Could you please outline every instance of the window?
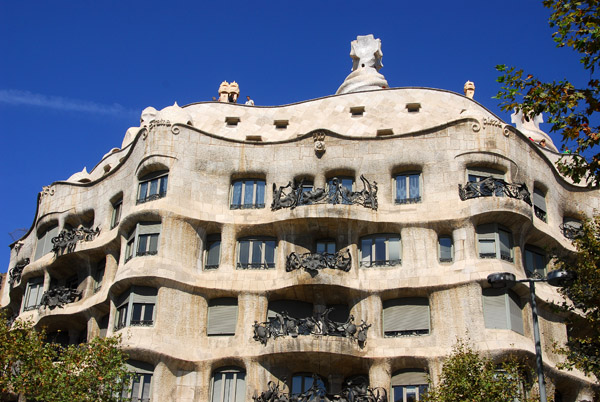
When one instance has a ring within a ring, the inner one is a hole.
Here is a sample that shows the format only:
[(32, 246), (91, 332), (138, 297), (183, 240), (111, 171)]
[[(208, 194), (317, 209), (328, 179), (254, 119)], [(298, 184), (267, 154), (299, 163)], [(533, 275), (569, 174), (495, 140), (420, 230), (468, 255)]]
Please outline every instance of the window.
[(391, 266), (401, 264), (401, 256), (402, 252), (401, 245), (400, 236), (395, 234), (381, 234), (377, 235), (372, 235), (361, 238), (360, 261), (360, 265), (364, 267), (381, 266)]
[(232, 209), (238, 209), (265, 208), (265, 181), (258, 179), (244, 179), (242, 180), (237, 180), (232, 183), (232, 191), (230, 207)]
[(438, 237), (439, 260), (441, 262), (453, 262), (453, 256), (454, 250), (453, 245), (453, 241), (451, 236), (444, 235)]
[(512, 233), (509, 231), (496, 224), (485, 224), (477, 226), (477, 235), (479, 258), (498, 258), (509, 262), (513, 262), (513, 252)]
[(547, 213), (545, 195), (538, 187), (534, 187), (533, 200), (533, 204), (535, 216), (544, 222), (547, 222)]
[(523, 328), (522, 309), (519, 297), (514, 292), (504, 289), (487, 288), (482, 290), (483, 298), (483, 307), (485, 327), (491, 329), (510, 329), (522, 335), (524, 334)]
[(525, 270), (528, 277), (539, 277), (543, 278), (546, 274), (546, 256), (545, 252), (541, 249), (537, 247), (529, 245), (525, 245), (525, 251), (524, 260)]
[(231, 367), (229, 368), (221, 368), (213, 373), (211, 381), (211, 402), (242, 402), (246, 401), (245, 394), (245, 370), (235, 367)]
[(23, 307), (23, 311), (27, 311), (32, 310), (39, 307), (43, 293), (43, 287), (44, 277), (37, 277), (28, 280), (26, 288)]
[(236, 298), (218, 298), (210, 301), (208, 305), (207, 335), (212, 336), (234, 336), (237, 323), (238, 307)]
[(310, 303), (297, 300), (276, 300), (269, 303), (268, 307), (267, 320), (274, 318), (279, 314), (287, 313), (291, 317), (297, 319), (305, 319), (313, 316), (313, 305)]
[(383, 316), (384, 336), (389, 337), (393, 337), (419, 335), (425, 335), (430, 333), (430, 316), (428, 299), (420, 297), (411, 297), (409, 298), (403, 298), (387, 300), (383, 304)]
[[(296, 374), (292, 377), (291, 392), (291, 397), (296, 397), (301, 394), (305, 393), (314, 386), (317, 390), (318, 397), (323, 397), (326, 392), (326, 385), (324, 380), (319, 376), (314, 376), (314, 378), (312, 374), (306, 374), (302, 373), (300, 374)], [(308, 401), (320, 401), (321, 399), (317, 399), (314, 397)]]
[(408, 204), (421, 202), (420, 179), (420, 172), (409, 172), (396, 175), (395, 178), (395, 204)]
[(168, 171), (164, 170), (162, 171), (153, 172), (142, 177), (140, 181), (138, 189), (137, 204), (139, 204), (158, 199), (166, 196), (168, 180)]
[(218, 268), (220, 261), (220, 255), (221, 235), (219, 234), (207, 235), (206, 252), (205, 269), (209, 270)]
[(427, 375), (424, 371), (420, 370), (406, 369), (408, 370), (402, 370), (394, 374), (391, 382), (393, 395), (392, 397), (394, 402), (414, 402), (422, 400), (428, 390), (428, 380)]
[(134, 286), (119, 297), (116, 303), (117, 312), (116, 317), (115, 330), (130, 326), (153, 326), (155, 317), (155, 308), (157, 293), (157, 288)]
[[(475, 185), (485, 180), (486, 179), (491, 178), (495, 180), (504, 181), (504, 173), (498, 170), (480, 167), (469, 167), (467, 173), (469, 182)], [(503, 186), (498, 186), (495, 191), (490, 190), (489, 188), (482, 184), (478, 188), (482, 196), (489, 196), (494, 195), (499, 197), (503, 196)]]
[(35, 255), (34, 260), (36, 260), (48, 253), (51, 252), (54, 246), (51, 240), (58, 235), (58, 225), (54, 224), (39, 234), (37, 242)]
[(316, 253), (322, 253), (335, 254), (336, 252), (336, 245), (335, 241), (331, 240), (320, 240), (316, 242)]
[(333, 177), (328, 179), (327, 182), (329, 190), (329, 198), (333, 204), (337, 204), (339, 199), (335, 196), (338, 190), (338, 185), (340, 188), (341, 194), (339, 194), (340, 198), (342, 204), (347, 204), (349, 205), (353, 203), (345, 195), (353, 192), (354, 179), (351, 177), (347, 177), (341, 176), (339, 177)]
[(112, 210), (111, 223), (110, 227), (111, 229), (115, 228), (119, 224), (121, 216), (122, 206), (122, 198), (119, 198), (118, 200), (113, 203), (112, 204)]
[(125, 254), (125, 263), (135, 256), (156, 255), (158, 251), (158, 247), (161, 224), (160, 222), (139, 222), (136, 226), (130, 233), (127, 239)]
[(153, 372), (154, 368), (152, 365), (142, 362), (131, 360), (127, 361), (127, 369), (132, 373), (129, 385), (123, 389), (122, 398), (130, 398), (130, 402), (149, 402), (151, 398), (151, 389)]
[(237, 269), (267, 269), (275, 267), (275, 251), (277, 243), (275, 238), (266, 237), (264, 238), (246, 238), (238, 241), (238, 258)]
[(97, 266), (93, 277), (94, 281), (93, 292), (95, 293), (99, 291), (101, 287), (105, 272), (105, 266), (106, 260), (102, 260)]

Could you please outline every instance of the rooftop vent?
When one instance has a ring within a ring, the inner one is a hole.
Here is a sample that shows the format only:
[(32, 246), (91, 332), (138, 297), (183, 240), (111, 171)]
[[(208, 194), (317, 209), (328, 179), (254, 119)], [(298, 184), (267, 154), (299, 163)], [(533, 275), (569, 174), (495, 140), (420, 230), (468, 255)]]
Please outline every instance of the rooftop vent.
[(381, 129), (377, 130), (376, 135), (379, 136), (386, 136), (393, 135), (393, 129), (389, 128), (387, 129)]
[(262, 136), (258, 135), (247, 135), (246, 137), (246, 141), (261, 142), (262, 142)]
[(353, 107), (350, 107), (350, 112), (353, 118), (354, 117), (358, 117), (363, 115), (365, 111), (365, 107), (363, 106), (357, 106)]
[(420, 103), (407, 103), (406, 106), (407, 110), (412, 113), (419, 112), (421, 105)]
[(286, 129), (289, 124), (289, 120), (274, 120), (274, 124), (277, 130), (278, 129)]
[(225, 118), (225, 122), (227, 126), (234, 127), (232, 126), (237, 126), (238, 124), (241, 120), (239, 117), (234, 117), (230, 116)]

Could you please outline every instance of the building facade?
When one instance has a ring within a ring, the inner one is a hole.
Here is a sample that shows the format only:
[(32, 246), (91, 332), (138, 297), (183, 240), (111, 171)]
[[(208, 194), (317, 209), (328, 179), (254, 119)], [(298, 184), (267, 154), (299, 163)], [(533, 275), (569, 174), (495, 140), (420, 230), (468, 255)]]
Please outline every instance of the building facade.
[[(30, 232), (12, 246), (9, 274), (0, 301), (16, 316), (29, 318), (65, 343), (83, 342), (97, 336), (121, 334), (133, 370), (141, 374), (131, 389), (132, 397), (145, 401), (249, 401), (268, 390), (306, 395), (311, 392), (346, 393), (348, 383), (364, 385), (376, 395), (395, 401), (417, 401), (427, 387), (428, 376), (436, 383), (443, 361), (459, 338), (469, 338), (475, 348), (501, 362), (512, 354), (533, 366), (535, 353), (527, 286), (499, 291), (489, 287), (486, 277), (493, 272), (511, 272), (519, 279), (548, 272), (547, 253), (551, 248), (572, 249), (570, 240), (582, 219), (599, 209), (598, 193), (567, 182), (556, 170), (554, 149), (539, 146), (525, 131), (506, 124), (470, 97), (443, 90), (420, 88), (389, 88), (380, 73), (380, 47), (358, 80), (367, 43), (354, 49), (355, 70), (335, 95), (284, 106), (258, 107), (230, 103), (208, 102), (143, 111), (140, 127), (129, 129), (120, 148), (112, 149), (91, 172), (81, 172), (43, 188)], [(537, 285), (544, 362), (550, 390), (564, 401), (591, 400), (591, 381), (578, 372), (559, 371), (552, 343), (566, 340), (566, 329), (549, 304), (562, 299), (548, 284)]]

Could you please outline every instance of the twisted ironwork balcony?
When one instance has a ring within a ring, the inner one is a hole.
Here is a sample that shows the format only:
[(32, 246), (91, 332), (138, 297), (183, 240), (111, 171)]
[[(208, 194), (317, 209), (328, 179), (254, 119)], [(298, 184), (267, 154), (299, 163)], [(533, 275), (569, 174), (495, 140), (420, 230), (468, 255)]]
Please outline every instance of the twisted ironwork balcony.
[(158, 251), (156, 250), (150, 250), (146, 251), (138, 251), (136, 254), (136, 256), (153, 256), (158, 254)]
[(581, 226), (576, 226), (568, 223), (564, 223), (559, 225), (560, 230), (561, 230), (564, 237), (571, 240), (575, 239), (583, 235), (583, 232)]
[(538, 207), (534, 205), (534, 212), (535, 216), (544, 222), (547, 222), (547, 212)]
[(52, 250), (56, 256), (63, 255), (74, 251), (77, 243), (91, 241), (100, 233), (100, 228), (96, 226), (96, 229), (88, 228), (81, 225), (76, 228), (68, 229), (63, 229), (59, 234), (59, 235), (51, 239), (54, 246)]
[(289, 336), (296, 337), (302, 335), (316, 335), (346, 337), (357, 341), (361, 347), (366, 343), (367, 331), (370, 326), (363, 321), (360, 325), (354, 324), (354, 319), (353, 314), (349, 316), (347, 321), (343, 323), (334, 321), (328, 317), (333, 308), (330, 308), (321, 313), (313, 312), (313, 316), (304, 318), (296, 318), (289, 316), (287, 312), (277, 313), (275, 317), (270, 317), (267, 322), (259, 323), (256, 320), (253, 326), (254, 330), (254, 339), (265, 345), (269, 338), (275, 338), (283, 336)]
[(412, 204), (416, 203), (420, 203), (422, 200), (421, 196), (417, 196), (419, 197), (405, 198), (396, 198), (395, 200), (395, 204), (397, 205)]
[(280, 385), (272, 381), (268, 381), (268, 390), (263, 392), (259, 395), (255, 392), (253, 399), (254, 402), (264, 402), (287, 401), (301, 402), (318, 401), (343, 402), (388, 402), (387, 391), (382, 387), (373, 388), (369, 387), (365, 382), (356, 382), (348, 381), (344, 383), (341, 391), (337, 394), (327, 394), (319, 385), (322, 379), (316, 374), (312, 374), (313, 379), (311, 387), (307, 390), (298, 394), (292, 394), (283, 392), (279, 390)]
[[(479, 253), (479, 257), (481, 258), (488, 259), (493, 259), (498, 258), (498, 254), (494, 252), (495, 253)], [(509, 254), (502, 252), (500, 254), (500, 259), (501, 259), (508, 262), (514, 262), (514, 258)]]
[(154, 194), (152, 194), (142, 198), (140, 198), (136, 200), (136, 205), (137, 205), (152, 201), (165, 197), (167, 193), (164, 191), (165, 192), (161, 192)]
[(377, 195), (377, 182), (370, 183), (362, 174), (360, 178), (363, 184), (363, 190), (359, 191), (352, 191), (342, 185), (341, 181), (336, 176), (327, 184), (325, 188), (318, 188), (306, 191), (303, 180), (298, 183), (294, 180), (289, 182), (286, 186), (277, 187), (275, 183), (273, 185), (273, 201), (271, 205), (271, 210), (274, 211), (284, 208), (288, 208), (293, 209), (299, 206), (319, 204), (348, 204), (361, 205), (366, 208), (377, 210), (378, 206)]
[(130, 326), (152, 326), (153, 324), (153, 320), (133, 320), (133, 318), (130, 322)]
[(21, 280), (22, 273), (25, 267), (30, 263), (30, 259), (26, 258), (21, 262), (15, 265), (9, 272), (9, 278), (8, 282), (10, 286), (13, 286), (20, 282)]
[(368, 268), (373, 267), (392, 266), (401, 265), (402, 261), (401, 259), (395, 259), (391, 260), (381, 260), (365, 261), (361, 261), (359, 266)]
[(385, 332), (385, 336), (388, 337), (408, 337), (413, 336), (428, 335), (430, 330), (426, 329), (420, 329), (418, 330), (413, 330), (393, 331), (389, 331)]
[(505, 196), (511, 198), (522, 200), (529, 205), (532, 205), (530, 194), (525, 183), (508, 183), (501, 179), (498, 179), (491, 177), (485, 179), (477, 182), (475, 181), (469, 181), (464, 186), (459, 183), (458, 187), (460, 199), (464, 201), (470, 199), (474, 198), (496, 196), (500, 197)]
[(247, 204), (230, 204), (230, 209), (234, 210), (239, 209), (260, 209), (265, 208), (265, 204), (263, 203), (249, 203)]
[(52, 310), (57, 307), (62, 308), (66, 304), (72, 303), (81, 299), (82, 292), (75, 289), (62, 286), (58, 286), (50, 289), (43, 294), (41, 300), (40, 305), (45, 306)]
[(244, 263), (238, 262), (236, 266), (238, 270), (239, 269), (270, 269), (275, 268), (275, 264), (274, 262), (262, 263)]
[(298, 254), (293, 252), (287, 257), (286, 264), (286, 271), (289, 272), (299, 269), (303, 269), (313, 277), (317, 275), (320, 270), (327, 268), (340, 270), (346, 272), (350, 271), (351, 265), (351, 256), (348, 250), (345, 250), (334, 253), (310, 253)]

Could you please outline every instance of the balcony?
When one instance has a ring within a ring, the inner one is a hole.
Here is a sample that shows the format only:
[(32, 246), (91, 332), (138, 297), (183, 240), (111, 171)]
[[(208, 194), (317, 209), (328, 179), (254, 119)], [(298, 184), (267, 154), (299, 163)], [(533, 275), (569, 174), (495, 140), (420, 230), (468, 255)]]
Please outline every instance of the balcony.
[(513, 183), (508, 183), (501, 179), (490, 177), (488, 177), (480, 181), (469, 181), (464, 186), (459, 184), (458, 188), (460, 199), (463, 201), (470, 199), (482, 197), (489, 197), (493, 196), (500, 197), (507, 197), (521, 200), (525, 202), (529, 205), (532, 205), (530, 194), (525, 184)]
[(50, 289), (43, 294), (41, 300), (40, 305), (45, 306), (52, 310), (57, 307), (62, 308), (66, 304), (72, 303), (81, 299), (82, 292), (72, 288), (62, 286), (58, 286)]
[(68, 229), (63, 229), (59, 234), (59, 235), (51, 239), (53, 245), (52, 251), (58, 256), (70, 253), (75, 250), (77, 243), (91, 241), (100, 234), (100, 229), (98, 226), (96, 229), (88, 228), (82, 225), (81, 225), (76, 228)]
[(326, 268), (340, 270), (347, 273), (351, 267), (351, 256), (348, 250), (344, 250), (333, 253), (310, 253), (298, 254), (293, 252), (287, 257), (286, 264), (286, 271), (289, 272), (299, 269), (303, 269), (313, 277), (317, 275), (319, 271)]

